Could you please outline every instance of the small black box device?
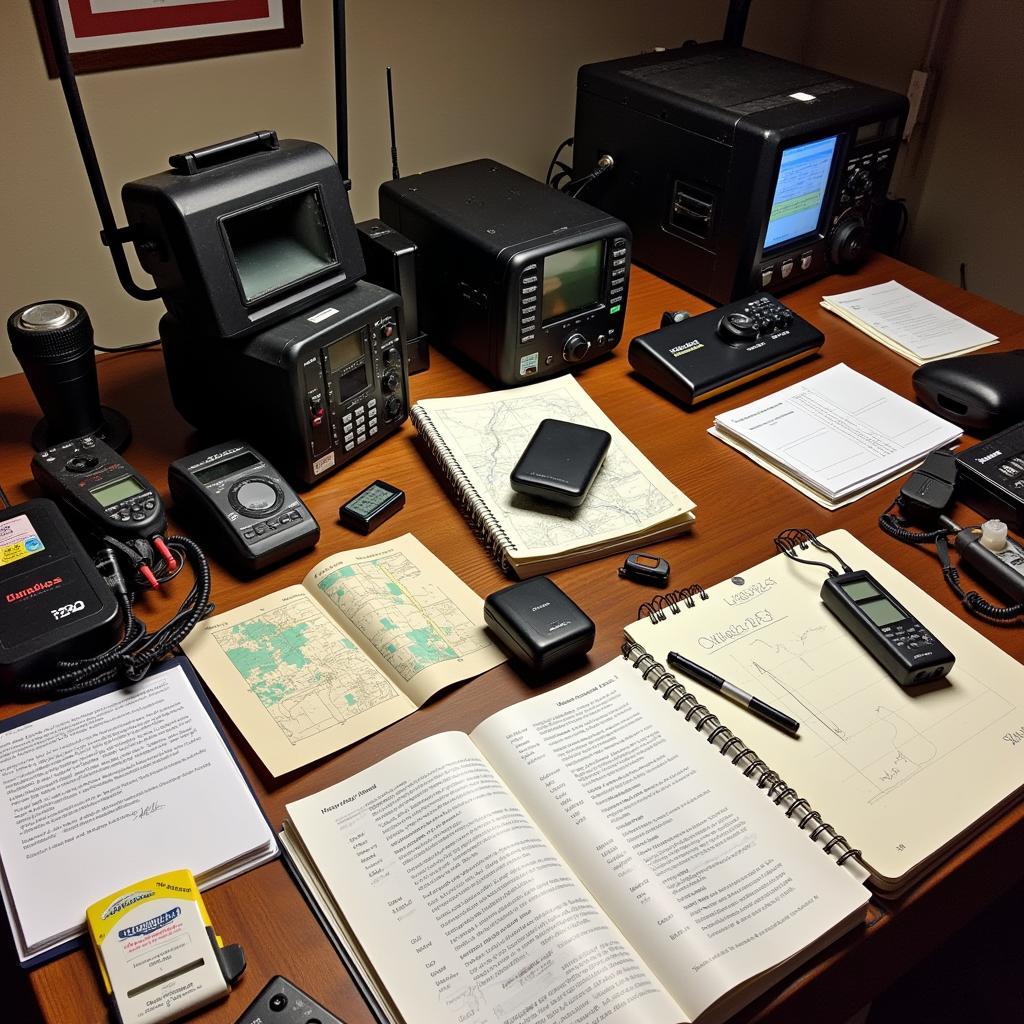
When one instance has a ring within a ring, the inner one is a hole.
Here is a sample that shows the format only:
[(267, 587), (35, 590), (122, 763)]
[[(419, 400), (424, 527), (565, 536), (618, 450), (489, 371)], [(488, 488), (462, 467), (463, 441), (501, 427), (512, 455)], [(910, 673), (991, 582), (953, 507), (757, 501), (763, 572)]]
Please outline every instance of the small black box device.
[(389, 225), (378, 219), (372, 219), (355, 224), (366, 265), (365, 279), (397, 293), (402, 297), (406, 332), (405, 345), (408, 369), (410, 376), (429, 369), (429, 348), (427, 335), (419, 330), (415, 265), (416, 245)]
[(100, 653), (117, 639), (121, 618), (115, 595), (52, 500), (39, 498), (0, 510), (0, 685), (41, 677), (54, 670), (58, 658), (77, 657)]
[(1006, 352), (973, 354), (942, 359), (919, 367), (913, 374), (912, 382), (918, 400), (939, 416), (978, 436), (985, 436), (1013, 425), (1024, 418), (1024, 349)]
[(856, 266), (864, 257), (874, 216), (887, 192), (908, 107), (905, 96), (725, 43), (706, 43), (583, 66), (578, 73), (573, 158), (575, 179), (592, 173), (602, 158), (612, 157), (613, 165), (586, 187), (585, 200), (628, 223), (633, 232), (635, 261), (721, 304), (763, 288), (776, 291), (798, 286), (827, 273)]
[(404, 508), (406, 497), (402, 490), (381, 480), (376, 480), (339, 507), (339, 519), (342, 525), (365, 535), (369, 534)]
[(238, 1019), (235, 1024), (344, 1024), (343, 1020), (331, 1013), (301, 990), (281, 976), (274, 976)]
[(510, 475), (510, 484), (514, 491), (569, 506), (578, 506), (582, 504), (602, 465), (611, 442), (611, 435), (605, 431), (582, 425), (554, 419), (543, 419)]
[(759, 293), (747, 299), (686, 319), (633, 339), (628, 347), (628, 359), (636, 372), (687, 406), (693, 405), (742, 386), (779, 368), (812, 355), (818, 351), (824, 342), (824, 335), (769, 294)]
[(956, 454), (957, 475), (956, 492), (957, 497), (982, 514), (1003, 520), (1015, 533), (1024, 534), (1024, 421)]
[(400, 296), (363, 280), (349, 290), (327, 298), (324, 306), (305, 310), (249, 339), (213, 343), (167, 313), (161, 320), (160, 330), (174, 405), (190, 423), (216, 437), (241, 437), (260, 446), (289, 479), (308, 486), (349, 462), (400, 429), (409, 412), (409, 390), (403, 342), (404, 330)]
[(484, 603), (484, 620), (509, 655), (535, 672), (545, 673), (588, 652), (594, 644), (595, 624), (564, 592), (547, 577), (539, 576), (518, 583), (488, 596)]
[(170, 169), (123, 185), (122, 196), (131, 234), (142, 268), (152, 275), (170, 314), (209, 339), (233, 338), (262, 329), (355, 283), (366, 271), (342, 176), (333, 158), (321, 145), (299, 140), (280, 140), (273, 131), (261, 131), (169, 158)]
[(210, 541), (233, 567), (245, 574), (258, 572), (316, 544), (320, 535), (319, 525), (304, 504), (273, 466), (251, 446), (238, 441), (211, 447), (171, 463), (168, 470), (168, 483), (177, 515), (206, 541)]
[(417, 244), (417, 278), (420, 324), (436, 345), (448, 345), (492, 379), (509, 386), (562, 373), (606, 353), (621, 340), (630, 265), (630, 232), (621, 221), (492, 160), (478, 160), (384, 182), (379, 188), (380, 218)]

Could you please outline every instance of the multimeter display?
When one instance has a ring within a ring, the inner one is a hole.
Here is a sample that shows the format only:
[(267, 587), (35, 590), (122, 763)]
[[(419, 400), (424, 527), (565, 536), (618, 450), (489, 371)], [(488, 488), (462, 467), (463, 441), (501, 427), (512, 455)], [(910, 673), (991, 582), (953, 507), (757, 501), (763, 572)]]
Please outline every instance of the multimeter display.
[(146, 489), (134, 477), (128, 476), (114, 482), (90, 489), (90, 493), (104, 508), (125, 499), (141, 493)]
[(258, 464), (261, 460), (251, 452), (246, 453), (216, 464), (204, 469), (195, 470), (193, 474), (197, 480), (204, 484), (221, 479), (238, 471)]
[(870, 583), (865, 580), (841, 585), (844, 592), (855, 601), (864, 613), (878, 626), (884, 626), (907, 617), (906, 613), (880, 592)]

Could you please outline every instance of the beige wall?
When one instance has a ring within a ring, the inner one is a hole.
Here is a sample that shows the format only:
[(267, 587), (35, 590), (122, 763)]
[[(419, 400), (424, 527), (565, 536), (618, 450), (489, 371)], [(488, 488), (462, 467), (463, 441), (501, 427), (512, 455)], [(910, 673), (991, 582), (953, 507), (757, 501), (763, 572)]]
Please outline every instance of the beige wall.
[[(493, 157), (541, 177), (555, 145), (572, 132), (576, 69), (581, 63), (720, 34), (726, 3), (697, 0), (520, 0), (514, 3), (473, 0), (349, 0), (348, 6), (352, 204), (359, 220), (376, 214), (376, 185), (391, 174), (383, 74), (386, 62), (395, 68), (401, 163), (406, 173), (484, 155)], [(162, 304), (133, 301), (121, 292), (107, 254), (98, 241), (98, 222), (57, 81), (47, 80), (27, 0), (5, 2), (0, 33), (0, 92), (5, 143), (0, 201), (0, 313), (43, 297), (69, 297), (83, 302), (91, 313), (100, 343), (119, 344), (154, 337)], [(274, 128), (280, 135), (315, 140), (335, 151), (329, 5), (326, 0), (304, 0), (304, 46), (298, 49), (81, 76), (80, 87), (119, 224), (124, 222), (118, 196), (122, 182), (160, 170), (168, 154), (259, 128)], [(751, 18), (750, 43), (789, 56), (798, 56), (804, 15), (811, 0), (765, 0)], [(0, 338), (0, 375), (18, 370), (5, 335)]]
[[(556, 143), (572, 132), (575, 68), (586, 62), (720, 34), (727, 0), (519, 0), (513, 4), (478, 0), (349, 0), (350, 143), (353, 209), (359, 219), (376, 214), (376, 187), (390, 172), (383, 70), (388, 61), (395, 67), (401, 162), (406, 173), (487, 154), (540, 177)], [(1019, 0), (961, 0), (949, 70), (907, 188), (915, 218), (905, 252), (912, 261), (952, 279), (965, 259), (972, 289), (1024, 310), (1016, 245), (1024, 233), (1019, 134), (1024, 88), (1016, 57), (1024, 48), (1024, 4)], [(90, 309), (101, 343), (117, 344), (153, 338), (162, 305), (131, 300), (119, 289), (108, 255), (99, 244), (97, 219), (57, 82), (46, 78), (27, 0), (5, 3), (0, 33), (0, 94), (5, 142), (0, 199), (0, 314), (42, 297), (75, 297)], [(329, 5), (325, 0), (303, 2), (305, 45), (298, 49), (82, 76), (80, 86), (116, 212), (121, 183), (160, 169), (169, 153), (263, 127), (335, 148)], [(754, 0), (747, 44), (902, 91), (923, 53), (935, 0)], [(0, 374), (18, 370), (5, 337), (0, 338)]]
[[(897, 193), (907, 199), (912, 221), (901, 252), (904, 259), (950, 281), (958, 282), (960, 262), (967, 263), (967, 288), (1014, 309), (1024, 311), (1024, 275), (1020, 253), (1024, 229), (1024, 91), (1024, 2), (1020, 0), (956, 0), (947, 54), (929, 124), (904, 148), (894, 183)], [(822, 0), (813, 7), (804, 47), (804, 59), (828, 70), (905, 92), (912, 72), (923, 60), (938, 0)]]

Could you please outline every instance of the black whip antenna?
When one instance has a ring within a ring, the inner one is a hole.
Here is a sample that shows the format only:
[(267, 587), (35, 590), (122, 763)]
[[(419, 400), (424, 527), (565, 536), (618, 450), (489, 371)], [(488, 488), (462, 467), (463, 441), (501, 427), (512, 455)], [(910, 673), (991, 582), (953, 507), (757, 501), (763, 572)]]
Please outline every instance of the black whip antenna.
[(395, 120), (392, 75), (392, 66), (386, 66), (386, 74), (391, 148), (392, 176), (393, 180), (398, 180), (400, 176), (398, 160)]
[(53, 47), (54, 55), (66, 103), (101, 224), (100, 240), (109, 249), (119, 281), (128, 294), (140, 300), (151, 300), (161, 297), (156, 288), (144, 288), (134, 282), (123, 243), (132, 240), (131, 228), (118, 228), (110, 202), (81, 100), (57, 0), (44, 0), (43, 10)]

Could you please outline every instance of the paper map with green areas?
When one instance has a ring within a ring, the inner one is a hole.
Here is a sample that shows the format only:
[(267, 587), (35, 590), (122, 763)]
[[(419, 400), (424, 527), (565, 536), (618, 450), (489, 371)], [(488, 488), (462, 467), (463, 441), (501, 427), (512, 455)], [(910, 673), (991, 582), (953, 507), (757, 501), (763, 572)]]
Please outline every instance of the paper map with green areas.
[(290, 742), (295, 744), (396, 697), (393, 683), (364, 657), (353, 641), (341, 634), (311, 598), (299, 598), (279, 607), (262, 610), (257, 617), (213, 629), (211, 635), (248, 687)]
[(422, 571), (404, 553), (393, 551), (379, 557), (340, 567), (318, 581), (317, 586), (406, 682), (426, 668), (439, 663), (462, 658), (487, 646), (488, 642), (478, 627), (440, 587), (424, 580)]

